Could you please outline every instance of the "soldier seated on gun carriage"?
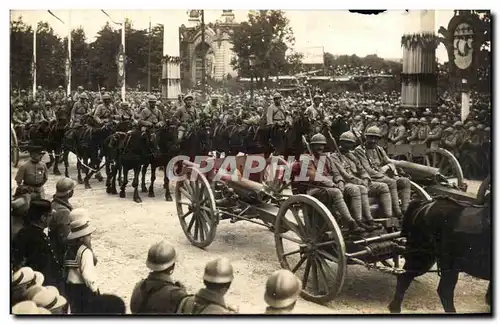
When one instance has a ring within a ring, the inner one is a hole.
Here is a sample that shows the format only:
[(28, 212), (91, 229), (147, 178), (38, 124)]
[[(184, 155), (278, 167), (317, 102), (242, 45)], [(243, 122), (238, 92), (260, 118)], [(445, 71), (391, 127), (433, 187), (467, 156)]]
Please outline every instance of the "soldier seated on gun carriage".
[[(400, 218), (406, 210), (410, 201), (411, 184), (409, 179), (404, 177), (398, 176), (396, 168), (391, 162), (385, 150), (377, 144), (380, 137), (380, 130), (377, 126), (372, 126), (365, 131), (366, 147), (360, 145), (354, 149), (354, 153), (368, 174), (373, 180), (387, 184), (390, 191), (394, 216)], [(399, 202), (401, 198), (401, 207)]]
[[(325, 136), (321, 134), (315, 134), (311, 139), (311, 152), (313, 156), (306, 160), (307, 166), (306, 179), (296, 179), (301, 172), (301, 162), (297, 161), (292, 165), (293, 183), (297, 193), (305, 193), (317, 198), (333, 211), (336, 216), (339, 223), (348, 229), (351, 234), (360, 234), (380, 228), (372, 222), (363, 220), (360, 212), (361, 208), (361, 194), (359, 189), (355, 186), (346, 186), (345, 182), (335, 165), (331, 157), (323, 152), (326, 144), (327, 144)], [(348, 200), (350, 208), (349, 209), (344, 198), (344, 194)], [(352, 217), (350, 210), (353, 212)]]

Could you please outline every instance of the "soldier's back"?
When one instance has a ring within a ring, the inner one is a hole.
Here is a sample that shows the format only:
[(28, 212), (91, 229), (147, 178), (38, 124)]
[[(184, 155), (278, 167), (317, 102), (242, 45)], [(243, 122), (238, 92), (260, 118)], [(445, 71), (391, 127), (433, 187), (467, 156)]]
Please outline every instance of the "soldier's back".
[(147, 313), (154, 314), (174, 314), (183, 298), (187, 295), (186, 290), (170, 281), (151, 278), (148, 277), (136, 284), (133, 291), (130, 304), (131, 312), (135, 314), (143, 314)]

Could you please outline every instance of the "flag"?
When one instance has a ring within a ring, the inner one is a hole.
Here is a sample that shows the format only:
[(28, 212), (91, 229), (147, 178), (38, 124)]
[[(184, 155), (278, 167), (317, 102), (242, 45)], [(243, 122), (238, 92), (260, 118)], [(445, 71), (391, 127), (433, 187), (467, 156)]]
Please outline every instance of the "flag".
[(51, 15), (62, 23), (65, 24), (64, 21), (63, 21), (52, 12), (49, 10), (47, 10), (50, 15)]
[(122, 23), (121, 22), (117, 22), (112, 19), (109, 14), (105, 12), (105, 11), (101, 9), (101, 10), (110, 20), (112, 22), (117, 25), (120, 25), (121, 27)]

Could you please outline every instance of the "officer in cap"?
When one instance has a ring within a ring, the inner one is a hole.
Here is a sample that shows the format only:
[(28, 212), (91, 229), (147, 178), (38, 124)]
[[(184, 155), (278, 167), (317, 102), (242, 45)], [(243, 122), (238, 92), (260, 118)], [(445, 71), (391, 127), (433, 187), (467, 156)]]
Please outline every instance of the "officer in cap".
[[(345, 182), (335, 165), (331, 160), (331, 157), (324, 153), (324, 148), (327, 143), (324, 135), (317, 133), (311, 139), (311, 145), (312, 155), (307, 163), (307, 178), (314, 186), (308, 189), (306, 193), (319, 199), (328, 206), (332, 205), (338, 212), (341, 222), (354, 234), (359, 234), (366, 231), (358, 224), (362, 219), (354, 219), (351, 215), (349, 209), (344, 200), (344, 194), (360, 195), (359, 192), (355, 192), (349, 189), (345, 191)], [(360, 198), (354, 199), (350, 197), (351, 210), (355, 210), (356, 206)], [(318, 171), (322, 171), (321, 175)]]
[(267, 279), (264, 297), (265, 302), (268, 305), (264, 314), (288, 314), (292, 312), (302, 289), (302, 281), (294, 275), (290, 270), (281, 269), (276, 271)]
[(180, 303), (187, 295), (184, 285), (177, 281), (174, 281), (172, 277), (175, 268), (176, 256), (176, 252), (173, 246), (163, 241), (161, 241), (151, 246), (148, 253), (146, 265), (151, 271), (147, 278), (137, 283), (133, 290), (130, 305), (131, 312), (134, 314), (175, 314), (178, 308)]
[[(365, 137), (366, 139), (365, 148), (358, 146), (354, 151), (361, 164), (373, 180), (380, 182), (386, 183), (389, 187), (391, 195), (393, 212), (395, 216), (399, 218), (406, 210), (410, 201), (410, 197), (411, 185), (409, 179), (397, 176), (396, 168), (391, 162), (384, 149), (376, 144), (380, 138), (380, 130), (376, 126), (368, 128), (365, 132)], [(399, 204), (399, 199), (401, 199), (401, 207)]]
[(285, 122), (287, 117), (287, 112), (286, 110), (281, 103), (281, 101), (282, 97), (280, 93), (276, 92), (273, 95), (273, 102), (268, 108), (266, 113), (266, 117), (267, 125), (271, 125), (275, 123), (277, 123), (280, 125), (284, 125)]
[(353, 205), (352, 213), (356, 219), (363, 220), (360, 225), (368, 230), (380, 228), (379, 224), (375, 224), (370, 209), (369, 195), (376, 198), (380, 203), (382, 211), (385, 217), (392, 217), (392, 209), (390, 192), (387, 184), (381, 182), (373, 181), (367, 171), (365, 170), (356, 156), (353, 152), (356, 145), (356, 138), (352, 132), (348, 131), (341, 134), (339, 141), (339, 151), (332, 154), (332, 159), (343, 178), (347, 182), (346, 189), (349, 187), (355, 187), (354, 190), (359, 190), (360, 194), (360, 198), (355, 206)]
[(178, 313), (185, 314), (226, 314), (237, 313), (237, 310), (227, 305), (225, 301), (224, 297), (230, 287), (234, 277), (233, 272), (233, 268), (229, 260), (225, 258), (221, 258), (211, 261), (206, 264), (203, 279), (205, 287), (201, 289), (193, 296), (189, 296), (183, 299), (178, 309)]
[(48, 179), (48, 170), (46, 164), (40, 161), (45, 153), (46, 153), (41, 146), (32, 145), (27, 148), (30, 154), (30, 160), (21, 165), (16, 173), (15, 180), (18, 186), (26, 186), (30, 190), (32, 198), (45, 198), (45, 193), (44, 186)]

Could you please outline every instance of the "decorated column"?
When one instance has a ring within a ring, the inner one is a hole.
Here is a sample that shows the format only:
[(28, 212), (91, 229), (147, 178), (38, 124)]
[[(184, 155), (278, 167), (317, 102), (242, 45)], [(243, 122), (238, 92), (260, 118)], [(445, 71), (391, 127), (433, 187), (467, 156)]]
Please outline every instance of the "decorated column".
[(432, 10), (417, 10), (408, 12), (408, 27), (406, 32), (402, 37), (401, 43), (403, 50), (403, 65), (402, 78), (401, 107), (419, 110), (423, 110), (436, 107), (437, 95), (437, 75), (436, 50), (438, 43), (438, 39), (435, 33), (435, 12)]
[(167, 29), (168, 24), (164, 24), (163, 50), (162, 69), (162, 99), (174, 100), (181, 94), (180, 63), (180, 48), (177, 28), (171, 28)]

